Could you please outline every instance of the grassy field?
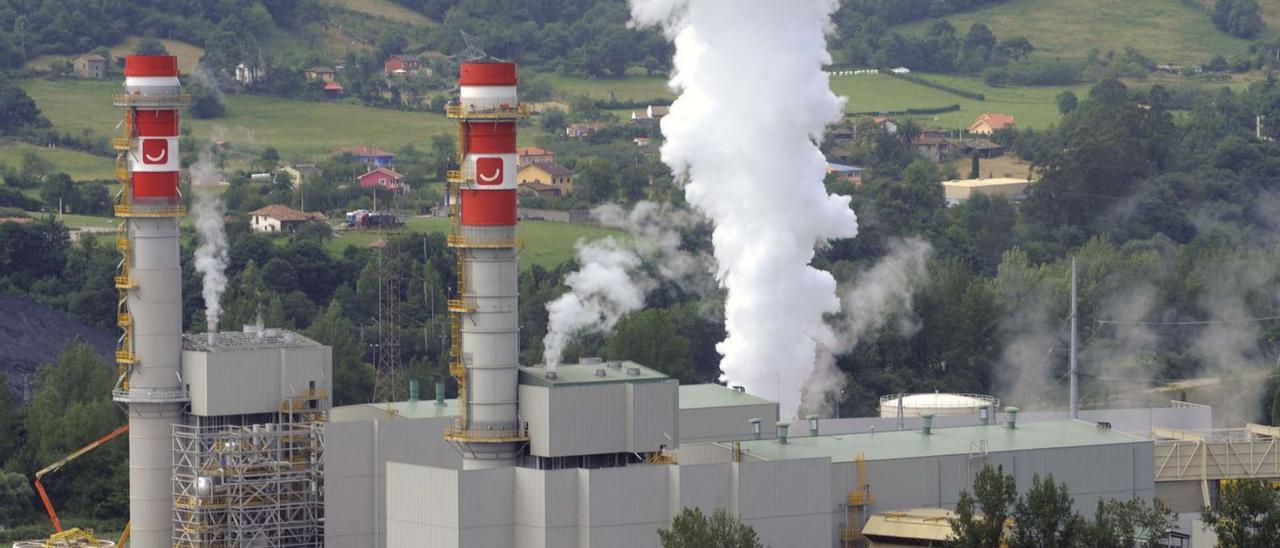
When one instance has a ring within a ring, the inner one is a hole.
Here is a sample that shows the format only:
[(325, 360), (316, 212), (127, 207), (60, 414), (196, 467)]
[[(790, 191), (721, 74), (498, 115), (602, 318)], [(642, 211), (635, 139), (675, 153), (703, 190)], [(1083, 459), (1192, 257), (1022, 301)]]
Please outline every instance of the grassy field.
[(1044, 128), (1057, 120), (1056, 95), (1069, 88), (1079, 95), (1087, 93), (1088, 85), (1068, 87), (1028, 87), (994, 88), (986, 85), (975, 78), (921, 74), (920, 76), (964, 90), (985, 94), (986, 101), (978, 101), (884, 75), (832, 76), (831, 87), (837, 94), (850, 98), (845, 109), (849, 112), (871, 112), (901, 110), (909, 108), (931, 108), (959, 104), (961, 110), (935, 115), (911, 117), (926, 125), (947, 129), (966, 127), (983, 112), (1001, 112), (1014, 115), (1020, 127)]
[(55, 166), (55, 170), (66, 173), (76, 180), (114, 180), (114, 163), (112, 159), (66, 149), (52, 149), (24, 143), (0, 143), (0, 163), (15, 168), (20, 167), (24, 154), (32, 153), (51, 162)]
[[(203, 53), (203, 48), (181, 41), (161, 39), (161, 42), (171, 54), (177, 55), (179, 59), (179, 68), (182, 73), (190, 73), (194, 71), (199, 60)], [(48, 70), (54, 63), (72, 60), (77, 55), (42, 55), (31, 59), (25, 63), (23, 68), (31, 70)], [(121, 43), (109, 48), (112, 57), (122, 57), (132, 52), (143, 39), (138, 36), (131, 36)]]
[[(990, 8), (946, 17), (962, 37), (974, 22), (983, 22), (1001, 39), (1023, 35), (1031, 41), (1040, 57), (1085, 58), (1091, 49), (1123, 51), (1125, 47), (1134, 47), (1158, 63), (1187, 64), (1206, 63), (1214, 54), (1233, 55), (1246, 53), (1251, 41), (1231, 37), (1214, 28), (1207, 12), (1190, 7), (1177, 0), (1012, 0)], [(1280, 27), (1280, 0), (1265, 0), (1261, 3), (1270, 26), (1263, 34), (1262, 39), (1271, 39)], [(920, 34), (926, 33), (931, 21), (921, 21), (900, 28), (905, 32)]]
[(666, 78), (656, 77), (630, 76), (622, 79), (602, 79), (590, 80), (551, 73), (542, 75), (555, 88), (556, 95), (566, 98), (583, 94), (598, 99), (609, 99), (611, 92), (618, 100), (631, 100), (640, 101), (658, 98), (670, 100), (675, 97), (667, 87)]
[(344, 8), (376, 17), (380, 17), (396, 21), (422, 26), (431, 26), (436, 23), (425, 16), (405, 7), (387, 0), (337, 0), (337, 4)]
[[(622, 232), (591, 226), (540, 221), (522, 221), (518, 230), (524, 246), (520, 253), (520, 265), (523, 270), (535, 264), (550, 268), (574, 257), (575, 253), (574, 245), (580, 238), (592, 240), (608, 236), (626, 236)], [(336, 255), (341, 253), (346, 247), (355, 246), (363, 247), (383, 237), (379, 232), (351, 231), (342, 233), (341, 237), (335, 238), (327, 244), (328, 250)], [(451, 218), (411, 218), (407, 224), (408, 231), (419, 233), (449, 233), (454, 225)]]
[[(227, 96), (227, 116), (213, 120), (198, 120), (186, 115), (183, 120), (197, 138), (228, 140), (233, 148), (255, 151), (270, 146), (278, 148), (284, 161), (312, 159), (344, 146), (373, 146), (393, 150), (409, 143), (423, 144), (439, 132), (452, 131), (453, 126), (443, 115), (372, 108), (352, 104), (314, 102), (250, 95), (236, 94)], [(53, 81), (36, 79), (20, 82), (57, 129), (77, 134), (87, 129), (101, 135), (113, 135), (122, 117), (121, 109), (111, 106), (110, 97), (119, 83), (94, 81)]]

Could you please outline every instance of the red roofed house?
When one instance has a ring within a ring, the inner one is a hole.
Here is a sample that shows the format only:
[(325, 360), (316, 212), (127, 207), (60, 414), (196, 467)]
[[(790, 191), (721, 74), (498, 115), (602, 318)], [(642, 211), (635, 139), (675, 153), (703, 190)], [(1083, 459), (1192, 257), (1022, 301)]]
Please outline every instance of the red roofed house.
[(517, 149), (517, 167), (522, 168), (531, 164), (555, 163), (555, 152), (537, 147), (521, 147)]
[(977, 119), (968, 129), (969, 133), (977, 134), (990, 135), (996, 131), (1006, 128), (1015, 128), (1016, 124), (1013, 116), (1000, 113), (983, 113)]
[(305, 223), (316, 221), (324, 221), (328, 218), (321, 213), (317, 212), (310, 213), (299, 211), (281, 204), (273, 204), (249, 213), (251, 222), (251, 228), (256, 232), (272, 233), (289, 232), (296, 230)]
[(361, 188), (367, 189), (377, 187), (385, 189), (398, 194), (403, 194), (406, 190), (403, 180), (403, 176), (397, 172), (385, 167), (378, 167), (358, 177)]
[(387, 58), (384, 62), (384, 74), (413, 74), (417, 72), (421, 66), (421, 62), (418, 57), (411, 55), (394, 54)]
[(330, 98), (336, 98), (341, 97), (344, 93), (344, 89), (341, 84), (335, 81), (331, 81), (323, 83), (323, 90), (326, 96)]

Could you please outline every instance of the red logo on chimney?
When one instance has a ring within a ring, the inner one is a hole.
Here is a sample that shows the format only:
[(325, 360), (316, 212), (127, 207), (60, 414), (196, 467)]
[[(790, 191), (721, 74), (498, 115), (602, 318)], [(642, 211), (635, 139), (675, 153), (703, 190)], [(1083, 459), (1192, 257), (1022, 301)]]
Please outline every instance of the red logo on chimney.
[(502, 158), (498, 157), (483, 157), (476, 160), (476, 180), (479, 185), (487, 186), (502, 185), (504, 177), (504, 162)]
[(165, 139), (144, 139), (142, 142), (142, 157), (144, 164), (154, 165), (158, 164), (161, 165), (166, 164), (168, 159), (168, 141)]

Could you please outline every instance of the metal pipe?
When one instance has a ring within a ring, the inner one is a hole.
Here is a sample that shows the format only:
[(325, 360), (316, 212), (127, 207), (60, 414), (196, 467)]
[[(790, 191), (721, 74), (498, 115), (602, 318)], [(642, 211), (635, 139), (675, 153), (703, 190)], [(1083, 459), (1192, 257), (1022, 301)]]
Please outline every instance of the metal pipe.
[(779, 443), (785, 445), (788, 443), (788, 434), (790, 423), (785, 421), (778, 421), (776, 425), (778, 436)]
[(819, 436), (819, 416), (811, 414), (806, 417), (808, 422), (809, 432), (810, 436)]
[(931, 413), (923, 413), (922, 416), (922, 433), (927, 436), (931, 434), (934, 415)]
[(750, 418), (749, 422), (751, 426), (753, 437), (753, 439), (758, 440), (762, 439), (762, 419), (758, 418)]
[(1007, 418), (1006, 424), (1008, 429), (1012, 430), (1016, 429), (1017, 415), (1020, 409), (1011, 406), (1006, 408)]
[(435, 405), (440, 406), (445, 406), (445, 383), (441, 382), (437, 382), (435, 385)]

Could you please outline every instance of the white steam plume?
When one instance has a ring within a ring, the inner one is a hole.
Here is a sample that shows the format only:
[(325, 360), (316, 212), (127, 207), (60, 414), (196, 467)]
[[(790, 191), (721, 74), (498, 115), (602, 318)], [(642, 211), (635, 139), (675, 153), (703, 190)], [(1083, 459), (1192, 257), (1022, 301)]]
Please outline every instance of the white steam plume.
[(224, 225), (224, 207), (221, 199), (212, 189), (222, 181), (222, 176), (213, 160), (211, 151), (207, 149), (199, 154), (198, 160), (189, 167), (189, 171), (194, 195), (192, 212), (199, 242), (194, 254), (194, 267), (203, 277), (202, 295), (205, 303), (205, 313), (208, 333), (217, 333), (222, 307), (219, 299), (227, 285), (226, 269), (229, 247)]
[(581, 268), (565, 278), (570, 290), (548, 304), (548, 329), (544, 341), (544, 362), (552, 369), (561, 363), (564, 349), (575, 335), (590, 332), (608, 332), (625, 314), (642, 308), (648, 293), (659, 286), (659, 280), (674, 283), (686, 291), (700, 293), (709, 288), (710, 258), (682, 250), (679, 230), (702, 221), (696, 214), (664, 204), (641, 201), (629, 212), (614, 204), (606, 204), (593, 210), (592, 214), (602, 225), (627, 231), (631, 238), (609, 237), (589, 242), (580, 241), (575, 245)]
[(815, 247), (833, 239), (855, 237), (858, 228), (849, 197), (829, 195), (824, 189), (825, 159), (815, 144), (826, 126), (840, 118), (844, 100), (832, 94), (823, 66), (831, 62), (824, 38), (836, 0), (630, 0), (633, 21), (641, 25), (661, 24), (676, 46), (672, 86), (680, 95), (661, 124), (665, 140), (661, 158), (678, 174), (688, 176), (684, 194), (690, 203), (712, 220), (718, 279), (726, 289), (726, 339), (717, 345), (724, 379), (759, 394), (779, 397), (782, 416), (793, 416), (800, 404), (802, 387), (814, 368), (819, 346), (835, 346), (835, 335), (822, 318), (841, 309), (833, 276), (811, 266)]
[(820, 346), (816, 365), (803, 387), (802, 409), (806, 412), (829, 416), (835, 405), (839, 404), (839, 392), (844, 386), (845, 374), (836, 367), (835, 357), (852, 351), (861, 341), (874, 340), (878, 330), (892, 322), (897, 322), (899, 333), (909, 335), (918, 330), (919, 324), (913, 312), (914, 292), (928, 282), (928, 261), (933, 247), (926, 241), (914, 238), (892, 241), (888, 253), (850, 283), (841, 285), (839, 289), (842, 313), (830, 321), (836, 336), (834, 346)]

